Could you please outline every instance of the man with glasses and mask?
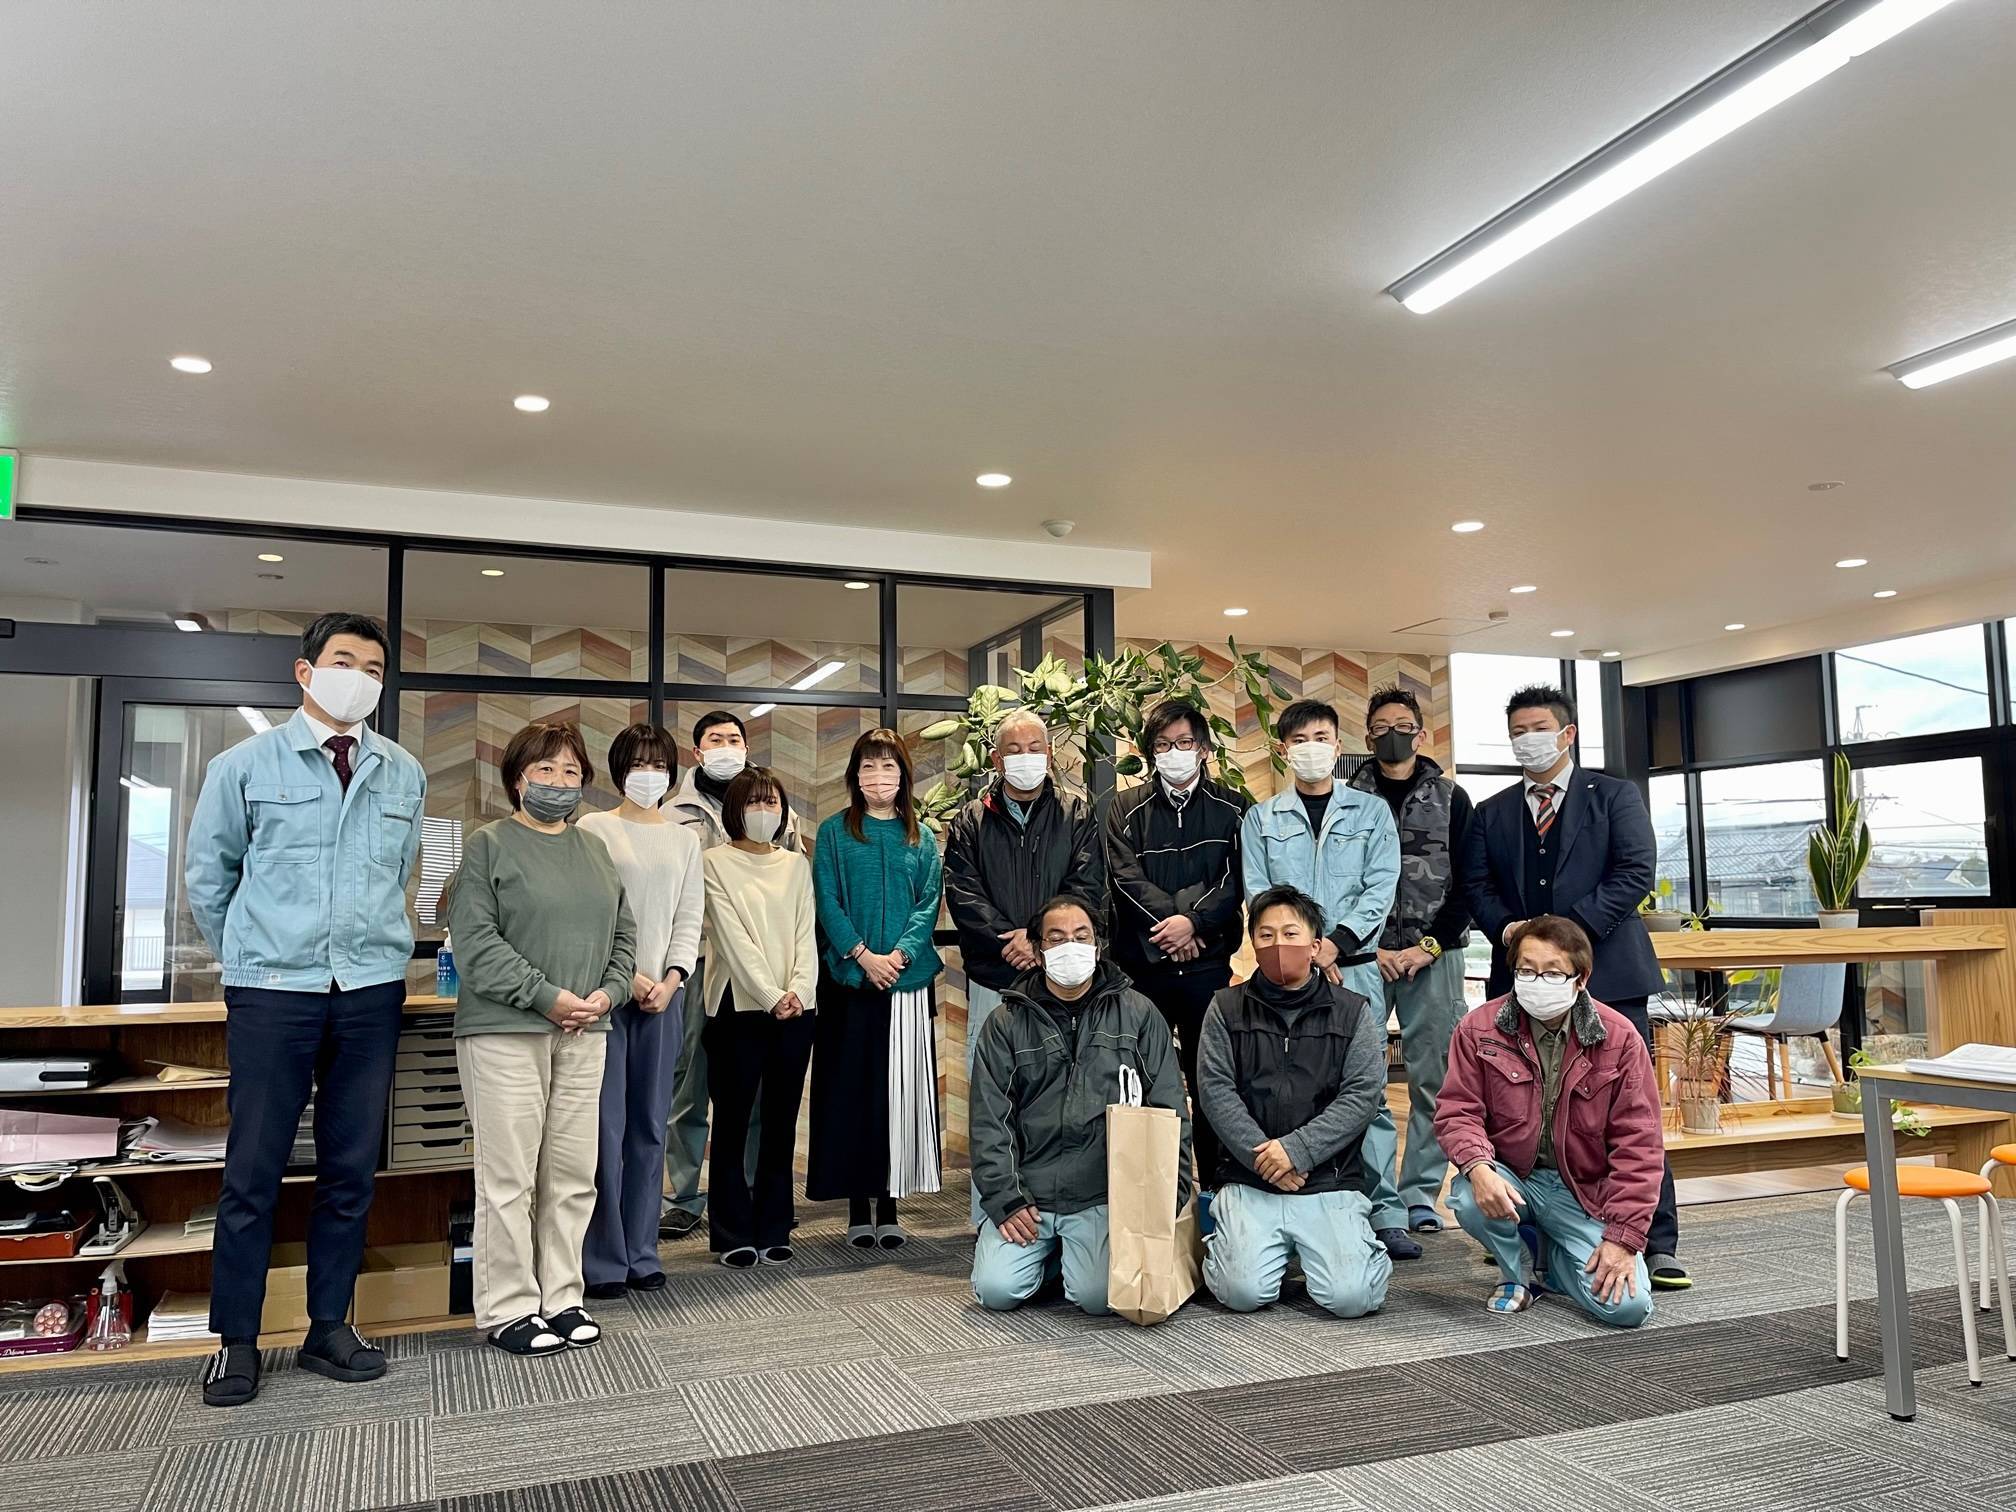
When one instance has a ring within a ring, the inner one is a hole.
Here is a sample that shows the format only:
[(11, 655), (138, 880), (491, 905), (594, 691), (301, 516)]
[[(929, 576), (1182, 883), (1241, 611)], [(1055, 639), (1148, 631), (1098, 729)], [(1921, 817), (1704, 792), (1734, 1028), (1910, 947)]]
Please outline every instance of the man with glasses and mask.
[[(1244, 885), (1248, 903), (1271, 888), (1289, 886), (1315, 899), (1323, 915), (1323, 934), (1317, 942), (1315, 966), (1334, 985), (1346, 986), (1370, 1002), (1384, 1003), (1383, 985), (1377, 962), (1377, 945), (1393, 907), (1400, 873), (1400, 838), (1389, 807), (1377, 797), (1336, 781), (1340, 725), (1335, 709), (1319, 700), (1305, 699), (1288, 704), (1276, 722), (1277, 749), (1293, 778), (1292, 784), (1247, 812), (1241, 836)], [(1363, 1141), (1373, 1227), (1392, 1259), (1417, 1259), (1423, 1252), (1406, 1230), (1406, 1210), (1389, 1175), (1395, 1160), (1398, 1133), (1383, 1097)]]
[[(1519, 923), (1545, 914), (1569, 918), (1588, 936), (1594, 954), (1588, 992), (1631, 1022), (1649, 1050), (1652, 1040), (1647, 1004), (1665, 981), (1638, 909), (1654, 883), (1657, 841), (1637, 786), (1601, 772), (1578, 770), (1575, 763), (1576, 715), (1573, 702), (1558, 687), (1534, 686), (1515, 691), (1507, 705), (1509, 743), (1524, 778), (1479, 804), (1464, 839), (1462, 878), (1473, 918), (1493, 945), (1488, 993), (1495, 998), (1513, 989), (1509, 943)], [(1655, 1289), (1685, 1290), (1692, 1282), (1678, 1260), (1677, 1208), (1670, 1170), (1665, 1173), (1647, 1241), (1646, 1263)]]
[(319, 617), (305, 630), (294, 672), (303, 706), (292, 718), (221, 753), (210, 764), (189, 824), (185, 886), (190, 915), (224, 970), (230, 1126), (216, 1221), (210, 1325), (222, 1343), (204, 1372), (203, 1400), (221, 1408), (249, 1403), (260, 1389), (258, 1346), (275, 1209), (304, 1108), (313, 1096), (316, 1170), (308, 1244), (308, 1333), (295, 1363), (341, 1383), (384, 1376), (387, 1358), (347, 1324), (372, 1201), (414, 941), (406, 891), (418, 852), (426, 780), (418, 760), (365, 724), (378, 705), (390, 650), (386, 631), (369, 616), (338, 613)]
[[(1213, 742), (1205, 713), (1185, 700), (1166, 700), (1150, 710), (1143, 729), (1142, 753), (1152, 764), (1152, 777), (1113, 796), (1107, 815), (1105, 845), (1115, 927), (1114, 956), (1142, 994), (1155, 1004), (1177, 1036), (1179, 1055), (1193, 1105), (1197, 1098), (1197, 1054), (1202, 1018), (1214, 995), (1231, 982), (1231, 959), (1240, 941), (1243, 888), (1238, 835), (1250, 801), (1211, 776), (1207, 764)], [(1199, 1183), (1206, 1193), (1215, 1188), (1219, 1152), (1216, 1138), (1201, 1113), (1194, 1121)]]
[(1372, 756), (1349, 762), (1348, 785), (1383, 799), (1393, 814), (1400, 836), (1401, 873), (1393, 908), (1381, 932), (1376, 955), (1384, 993), (1377, 1001), (1398, 1021), (1411, 1105), (1404, 1155), (1398, 1171), (1383, 1174), (1397, 1185), (1413, 1232), (1435, 1232), (1442, 1226), (1436, 1210), (1448, 1167), (1433, 1132), (1436, 1099), (1444, 1077), (1451, 1034), (1465, 1010), (1463, 952), (1470, 916), (1456, 868), (1472, 807), (1468, 795), (1421, 751), (1426, 734), (1418, 698), (1398, 686), (1376, 690), (1368, 700), (1366, 733)]

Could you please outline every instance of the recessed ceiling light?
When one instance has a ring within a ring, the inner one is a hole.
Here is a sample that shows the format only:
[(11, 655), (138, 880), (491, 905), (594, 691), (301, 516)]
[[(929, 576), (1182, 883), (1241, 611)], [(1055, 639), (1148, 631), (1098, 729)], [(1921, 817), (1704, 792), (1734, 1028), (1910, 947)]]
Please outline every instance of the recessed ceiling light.
[(1919, 389), (2016, 356), (2016, 320), (2012, 320), (1894, 364), (1886, 369), (1908, 388)]
[(170, 366), (178, 372), (194, 375), (206, 374), (212, 371), (212, 363), (203, 357), (194, 355), (177, 355), (170, 358)]
[(978, 475), (975, 480), (979, 486), (989, 488), (1000, 488), (1008, 486), (1012, 481), (1012, 477), (1008, 474), (996, 472), (989, 472)]
[(197, 619), (189, 617), (176, 617), (173, 622), (177, 630), (189, 633), (197, 633), (203, 631), (204, 625)]
[(1821, 492), (1836, 490), (1846, 485), (1840, 480), (1824, 480), (1810, 483), (1807, 486), (1808, 491)]
[(1621, 657), (1621, 652), (1617, 650), (1604, 650), (1601, 654), (1603, 659), (1617, 659)]
[(1530, 594), (1538, 591), (1537, 585), (1522, 585), (1514, 586), (1509, 589), (1510, 594), (1520, 595)]
[(58, 565), (57, 560), (45, 557), (32, 556), (23, 559), (27, 565), (48, 566)]
[(1485, 529), (1484, 522), (1475, 520), (1465, 520), (1452, 523), (1450, 527), (1452, 532), (1462, 534), (1474, 533)]
[(1885, 0), (1858, 5), (1851, 0), (1799, 21), (1657, 111), (1475, 231), (1403, 277), (1386, 291), (1411, 311), (1424, 314), (1440, 307), (1885, 41), (1949, 4), (1952, 0)]
[(1856, 569), (1868, 565), (1868, 559), (1856, 557), (1838, 559), (1834, 565), (1839, 569)]
[(1897, 596), (1898, 591), (1893, 589), (1885, 589), (1875, 591), (1872, 596), (1877, 599), (1885, 599), (1892, 598)]
[(523, 413), (542, 413), (550, 408), (550, 400), (543, 396), (527, 394), (518, 396), (513, 401), (514, 407)]
[(1576, 632), (1571, 628), (1562, 628), (1553, 630), (1549, 634), (1554, 638), (1565, 638), (1572, 637)]
[(1223, 615), (1227, 617), (1246, 617), (1250, 611), (1244, 607), (1229, 607), (1223, 610)]
[(258, 561), (272, 563), (279, 563), (285, 560), (284, 555), (278, 553), (267, 552), (258, 554)]
[(485, 568), (481, 570), (481, 575), (491, 578), (500, 578), (505, 575), (504, 570), (496, 568)]
[(1747, 628), (1746, 624), (1742, 622), (1731, 622), (1723, 626), (1724, 631), (1729, 632), (1741, 631)]
[(867, 590), (873, 586), (872, 582), (857, 580), (848, 580), (843, 585), (846, 589), (856, 591)]

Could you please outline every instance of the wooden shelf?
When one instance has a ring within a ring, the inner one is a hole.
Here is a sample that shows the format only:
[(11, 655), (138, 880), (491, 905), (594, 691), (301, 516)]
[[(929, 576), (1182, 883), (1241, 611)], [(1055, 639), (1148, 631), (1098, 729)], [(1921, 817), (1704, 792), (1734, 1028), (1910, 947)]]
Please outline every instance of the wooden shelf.
[(1651, 939), (1660, 964), (1672, 970), (1710, 970), (1795, 964), (1937, 959), (2005, 950), (2008, 945), (2007, 931), (2000, 925), (1940, 925), (1874, 929), (1718, 929), (1653, 933)]
[(21, 1098), (107, 1096), (147, 1092), (178, 1092), (221, 1089), (229, 1085), (229, 1077), (210, 1077), (178, 1081), (163, 1081), (151, 1076), (128, 1076), (88, 1088), (52, 1088), (0, 1093), (0, 1102)]
[[(137, 1162), (80, 1168), (75, 1179), (81, 1180), (96, 1176), (130, 1177), (175, 1172), (222, 1171), (223, 1160), (189, 1161)], [(381, 1169), (375, 1173), (380, 1178), (473, 1170), (473, 1161), (464, 1160), (423, 1166)], [(286, 1184), (315, 1180), (313, 1171), (288, 1172), (282, 1179)]]
[(209, 1231), (196, 1235), (185, 1235), (178, 1221), (151, 1226), (124, 1249), (113, 1255), (77, 1255), (64, 1257), (11, 1260), (0, 1260), (0, 1268), (36, 1265), (87, 1264), (102, 1266), (111, 1262), (171, 1255), (206, 1253), (213, 1249), (213, 1236)]
[[(130, 1028), (166, 1024), (222, 1023), (226, 1016), (225, 1003), (219, 1002), (137, 1003), (51, 1007), (0, 1007), (0, 1030), (106, 1028)], [(452, 1011), (457, 1000), (433, 995), (417, 995), (408, 997), (403, 1011), (410, 1015)]]
[[(144, 1324), (135, 1330), (134, 1341), (123, 1350), (102, 1353), (79, 1349), (62, 1354), (0, 1358), (0, 1375), (37, 1372), (209, 1357), (217, 1347), (214, 1337), (156, 1342), (149, 1340)], [(379, 1338), (393, 1334), (426, 1333), (474, 1329), (470, 1314), (398, 1321), (372, 1327)], [(301, 1344), (305, 1338), (305, 1330), (261, 1334), (261, 1348), (275, 1348)]]

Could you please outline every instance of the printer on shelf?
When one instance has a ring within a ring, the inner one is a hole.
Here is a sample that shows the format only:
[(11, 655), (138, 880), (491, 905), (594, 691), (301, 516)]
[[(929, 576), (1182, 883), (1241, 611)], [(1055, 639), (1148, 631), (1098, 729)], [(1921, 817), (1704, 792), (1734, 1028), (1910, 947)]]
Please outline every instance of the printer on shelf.
[(120, 1062), (116, 1055), (101, 1050), (71, 1053), (43, 1051), (29, 1054), (0, 1055), (0, 1094), (16, 1094), (43, 1091), (89, 1089), (113, 1080), (120, 1074)]

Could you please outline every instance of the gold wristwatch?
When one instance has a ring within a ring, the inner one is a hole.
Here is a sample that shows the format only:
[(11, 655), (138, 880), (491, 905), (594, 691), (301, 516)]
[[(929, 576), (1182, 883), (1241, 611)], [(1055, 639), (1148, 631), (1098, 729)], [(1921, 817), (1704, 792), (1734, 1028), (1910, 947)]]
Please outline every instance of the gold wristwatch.
[(1417, 943), (1418, 947), (1426, 953), (1433, 959), (1438, 959), (1443, 953), (1443, 946), (1431, 936), (1424, 935)]

